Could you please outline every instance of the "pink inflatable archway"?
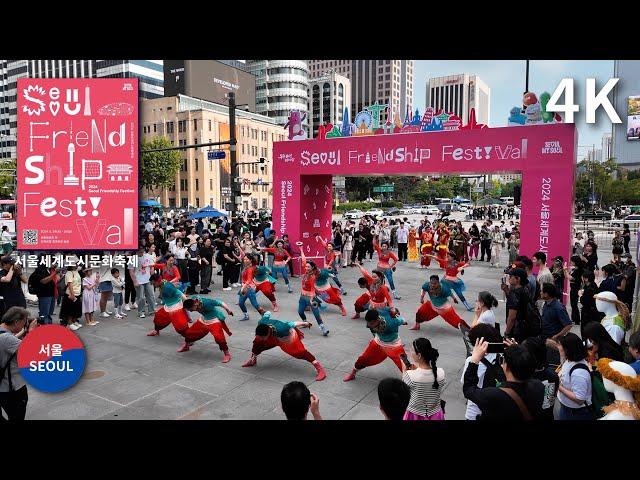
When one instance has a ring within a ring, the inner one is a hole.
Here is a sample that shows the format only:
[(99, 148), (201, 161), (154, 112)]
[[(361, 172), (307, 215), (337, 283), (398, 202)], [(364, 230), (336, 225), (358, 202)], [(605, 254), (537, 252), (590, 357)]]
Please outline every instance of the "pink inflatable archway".
[(571, 251), (577, 135), (574, 124), (555, 124), (549, 125), (367, 136), (357, 136), (319, 140), (275, 142), (273, 157), (273, 224), (278, 236), (287, 233), (292, 241), (302, 240), (306, 256), (319, 256), (322, 251), (314, 236), (316, 232), (326, 238), (330, 237), (332, 217), (332, 175), (348, 175), (448, 174), (513, 172), (522, 174), (521, 253), (529, 256), (538, 251), (545, 251), (549, 258), (560, 255), (567, 259)]

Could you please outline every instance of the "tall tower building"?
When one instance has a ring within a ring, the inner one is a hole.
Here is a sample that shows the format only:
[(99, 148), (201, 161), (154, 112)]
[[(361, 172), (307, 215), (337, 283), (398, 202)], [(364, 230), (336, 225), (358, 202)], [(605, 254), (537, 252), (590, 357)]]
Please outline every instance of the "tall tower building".
[[(309, 70), (306, 60), (247, 60), (246, 65), (248, 71), (256, 76), (256, 112), (274, 119), (278, 125), (286, 125), (291, 110), (299, 110), (307, 114), (308, 104)], [(308, 126), (308, 117), (302, 123)]]
[[(403, 116), (408, 106), (412, 107), (413, 95), (413, 60), (309, 60), (310, 75), (312, 79), (322, 76), (328, 72), (333, 71), (350, 79), (351, 83), (351, 111), (353, 116), (365, 107), (376, 103), (389, 105)], [(386, 120), (386, 112), (381, 116), (381, 120)]]
[(310, 80), (309, 89), (309, 110), (311, 117), (309, 124), (312, 138), (316, 137), (319, 126), (330, 123), (334, 125), (342, 124), (343, 119), (344, 107), (351, 108), (351, 85), (349, 79), (342, 75), (333, 72), (323, 76)]
[(461, 118), (464, 125), (468, 122), (470, 109), (475, 108), (476, 122), (489, 125), (490, 121), (490, 88), (476, 75), (460, 74), (428, 79), (426, 86), (426, 106), (436, 109), (454, 113)]

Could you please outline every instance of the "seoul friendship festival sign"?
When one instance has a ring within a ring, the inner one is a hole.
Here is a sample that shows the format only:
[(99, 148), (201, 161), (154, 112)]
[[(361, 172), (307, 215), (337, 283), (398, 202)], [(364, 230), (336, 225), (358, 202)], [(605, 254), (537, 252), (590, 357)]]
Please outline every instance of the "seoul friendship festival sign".
[(18, 248), (31, 250), (112, 249), (131, 249), (137, 246), (135, 231), (137, 226), (138, 178), (138, 79), (19, 79), (18, 84), (17, 234)]

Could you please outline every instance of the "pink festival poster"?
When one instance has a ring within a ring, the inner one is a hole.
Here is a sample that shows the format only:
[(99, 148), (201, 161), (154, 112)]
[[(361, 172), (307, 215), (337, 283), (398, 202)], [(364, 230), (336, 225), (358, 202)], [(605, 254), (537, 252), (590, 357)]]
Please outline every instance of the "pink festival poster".
[(80, 249), (103, 250), (124, 250), (137, 248), (138, 170), (138, 79), (45, 79), (18, 79), (17, 98), (18, 148), (17, 171), (17, 235), (18, 249), (31, 250), (63, 250)]

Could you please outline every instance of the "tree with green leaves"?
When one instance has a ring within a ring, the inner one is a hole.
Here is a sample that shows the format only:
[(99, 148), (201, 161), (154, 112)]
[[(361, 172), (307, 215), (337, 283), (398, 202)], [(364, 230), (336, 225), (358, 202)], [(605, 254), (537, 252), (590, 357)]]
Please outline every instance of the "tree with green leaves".
[(11, 198), (11, 194), (15, 194), (15, 185), (16, 165), (17, 167), (16, 159), (8, 159), (0, 163), (0, 196), (6, 199)]
[(151, 142), (142, 142), (141, 149), (142, 151), (140, 165), (140, 186), (148, 189), (165, 188), (169, 188), (175, 185), (175, 178), (182, 165), (182, 156), (178, 150), (172, 150), (157, 152), (146, 150), (153, 150), (173, 147), (170, 141), (162, 137), (154, 137)]

